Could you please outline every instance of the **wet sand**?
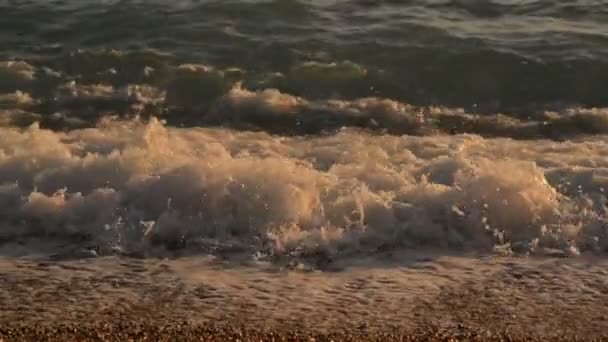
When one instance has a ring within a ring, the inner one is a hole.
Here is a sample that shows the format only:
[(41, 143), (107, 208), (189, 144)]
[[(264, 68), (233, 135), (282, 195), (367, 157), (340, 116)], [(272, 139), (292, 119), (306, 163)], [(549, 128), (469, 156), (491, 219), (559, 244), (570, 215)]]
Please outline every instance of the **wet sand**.
[(592, 339), (608, 338), (608, 260), (588, 256), (573, 258), (531, 258), (455, 256), (418, 253), (374, 260), (339, 261), (322, 272), (300, 267), (279, 268), (276, 264), (248, 264), (197, 256), (172, 259), (145, 259), (110, 257), (67, 260), (52, 260), (48, 258), (1, 258), (0, 265), (0, 335), (4, 341), (82, 340), (102, 341), (148, 340), (274, 340), (278, 341), (373, 340), (448, 340), (452, 338), (469, 340)]

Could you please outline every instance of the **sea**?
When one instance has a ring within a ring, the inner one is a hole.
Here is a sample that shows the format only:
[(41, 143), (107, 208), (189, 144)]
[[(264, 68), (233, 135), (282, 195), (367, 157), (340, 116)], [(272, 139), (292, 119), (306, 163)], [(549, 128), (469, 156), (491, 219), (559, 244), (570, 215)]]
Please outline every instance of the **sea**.
[(608, 248), (608, 0), (5, 0), (0, 0), (0, 244), (2, 253), (16, 256), (36, 253), (59, 257), (124, 255), (153, 256), (176, 253), (244, 256), (272, 263), (296, 258), (320, 267), (331, 260), (422, 248), (524, 255), (544, 254), (576, 256), (581, 253), (604, 253)]

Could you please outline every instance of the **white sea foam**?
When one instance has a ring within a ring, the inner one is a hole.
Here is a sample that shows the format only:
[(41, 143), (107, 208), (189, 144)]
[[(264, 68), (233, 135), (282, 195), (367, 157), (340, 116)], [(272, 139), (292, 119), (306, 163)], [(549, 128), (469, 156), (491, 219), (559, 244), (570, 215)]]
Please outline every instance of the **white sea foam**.
[(272, 255), (299, 251), (334, 253), (344, 250), (374, 250), (378, 248), (400, 248), (424, 245), (488, 249), (496, 245), (529, 243), (533, 247), (600, 249), (607, 244), (605, 192), (608, 187), (608, 155), (605, 141), (599, 138), (576, 142), (518, 141), (464, 135), (423, 137), (376, 135), (348, 129), (323, 137), (275, 137), (267, 134), (206, 128), (168, 128), (155, 119), (148, 123), (105, 120), (98, 127), (62, 133), (41, 129), (35, 125), (24, 130), (0, 128), (0, 229), (2, 238), (10, 240), (24, 235), (55, 236), (88, 235), (95, 241), (125, 248), (152, 242), (188, 244), (203, 241), (230, 242), (244, 248), (262, 249)]
[(35, 79), (35, 67), (28, 63), (24, 61), (0, 61), (0, 79), (4, 79), (8, 78), (14, 81), (31, 81)]
[(107, 101), (114, 101), (131, 103), (150, 104), (159, 104), (165, 101), (165, 92), (148, 85), (130, 85), (118, 88), (118, 89), (110, 85), (97, 84), (93, 85), (82, 85), (73, 81), (61, 86), (55, 99), (60, 102), (84, 102)]

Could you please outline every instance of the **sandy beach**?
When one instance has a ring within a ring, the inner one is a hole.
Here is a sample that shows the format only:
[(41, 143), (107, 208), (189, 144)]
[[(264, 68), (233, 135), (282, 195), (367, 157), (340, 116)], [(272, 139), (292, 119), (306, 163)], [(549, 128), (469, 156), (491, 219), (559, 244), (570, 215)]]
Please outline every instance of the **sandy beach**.
[(276, 265), (227, 262), (216, 258), (195, 256), (172, 259), (145, 259), (110, 257), (68, 260), (18, 259), (3, 258), (0, 262), (0, 336), (4, 341), (63, 340), (117, 341), (122, 340), (237, 340), (373, 340), (483, 340), (501, 338), (508, 340), (549, 339), (571, 340), (575, 338), (586, 340), (606, 338), (608, 314), (608, 261), (587, 256), (576, 258), (517, 258), (458, 256), (417, 253), (372, 260), (342, 261), (331, 270), (313, 271), (301, 266), (281, 268)]

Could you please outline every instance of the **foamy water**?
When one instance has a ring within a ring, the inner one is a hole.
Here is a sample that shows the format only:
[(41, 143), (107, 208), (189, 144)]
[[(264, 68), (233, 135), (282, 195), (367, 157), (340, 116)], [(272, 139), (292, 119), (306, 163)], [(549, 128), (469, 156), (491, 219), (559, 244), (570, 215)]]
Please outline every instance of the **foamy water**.
[(264, 258), (286, 255), (309, 256), (338, 256), (342, 253), (365, 252), (426, 246), (446, 248), (544, 253), (549, 248), (576, 254), (580, 251), (602, 251), (608, 242), (605, 191), (608, 187), (608, 148), (604, 138), (591, 138), (562, 142), (543, 140), (519, 141), (502, 138), (485, 139), (474, 135), (440, 135), (424, 137), (384, 135), (347, 128), (332, 134), (303, 137), (275, 136), (260, 132), (243, 132), (220, 128), (168, 128), (159, 121), (115, 121), (107, 119), (94, 128), (55, 132), (33, 125), (26, 129), (0, 128), (1, 235), (4, 242), (27, 237), (66, 239), (82, 238), (99, 253), (141, 252), (158, 246), (216, 252), (246, 252)]
[(0, 160), (0, 239), (12, 254), (21, 254), (19, 244), (46, 251), (40, 244), (66, 242), (88, 255), (129, 254), (152, 255), (166, 249), (216, 254), (248, 254), (252, 259), (275, 260), (284, 257), (327, 259), (420, 248), (524, 254), (577, 255), (581, 252), (603, 252), (608, 246), (607, 202), (608, 180), (608, 104), (603, 90), (608, 68), (606, 36), (606, 7), (596, 1), (552, 2), (472, 1), (263, 1), (93, 2), (67, 0), (46, 5), (38, 1), (0, 5), (6, 19), (0, 27)]

